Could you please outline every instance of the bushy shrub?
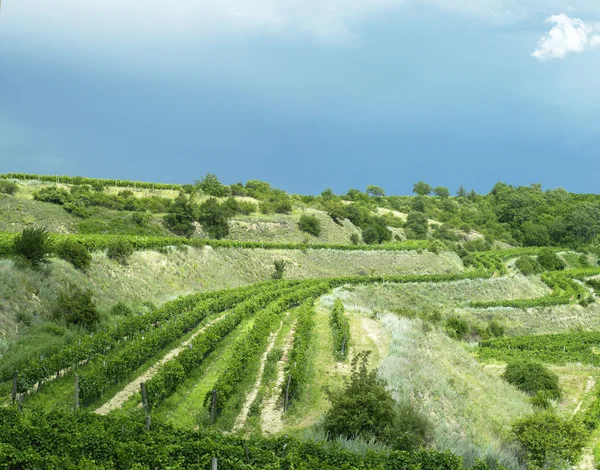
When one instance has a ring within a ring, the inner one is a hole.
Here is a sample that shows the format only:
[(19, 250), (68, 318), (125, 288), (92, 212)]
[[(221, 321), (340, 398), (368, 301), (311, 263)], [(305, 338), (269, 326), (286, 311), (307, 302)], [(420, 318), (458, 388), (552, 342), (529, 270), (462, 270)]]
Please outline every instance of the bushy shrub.
[(437, 255), (438, 254), (446, 249), (447, 249), (446, 245), (442, 242), (438, 240), (435, 240), (431, 241), (428, 247), (428, 250), (433, 253)]
[(185, 194), (181, 193), (175, 200), (169, 209), (168, 213), (164, 217), (163, 222), (166, 228), (177, 235), (182, 236), (189, 237), (193, 234), (195, 229), (194, 224), (194, 211), (192, 206)]
[(44, 228), (26, 228), (18, 235), (13, 239), (13, 253), (18, 261), (35, 268), (39, 267), (43, 264), (47, 263), (51, 250), (51, 243), (48, 231)]
[(357, 355), (352, 362), (352, 373), (344, 388), (338, 391), (328, 391), (328, 398), (331, 403), (331, 407), (324, 416), (323, 427), (330, 439), (341, 437), (351, 439), (359, 437), (367, 441), (374, 440), (389, 445), (397, 450), (414, 451), (427, 444), (431, 433), (431, 424), (411, 406), (406, 404), (398, 406), (383, 382), (377, 378), (377, 369), (368, 370), (368, 360), (370, 351), (366, 351)]
[(0, 179), (0, 193), (9, 194), (9, 195), (13, 195), (17, 192), (18, 188), (18, 186), (16, 183), (2, 179)]
[(127, 264), (129, 257), (133, 254), (134, 250), (133, 245), (129, 241), (120, 239), (115, 239), (110, 242), (107, 249), (107, 257), (120, 263), (121, 264)]
[(205, 232), (212, 238), (220, 239), (226, 237), (229, 233), (229, 225), (228, 221), (231, 215), (228, 209), (224, 204), (220, 204), (215, 198), (210, 198), (199, 206), (198, 215), (198, 220)]
[(405, 225), (406, 232), (407, 238), (412, 239), (426, 239), (428, 232), (428, 219), (426, 215), (421, 212), (411, 212), (408, 216)]
[(216, 175), (208, 173), (200, 181), (196, 182), (196, 186), (202, 190), (205, 193), (211, 196), (218, 197), (224, 197), (229, 196), (230, 192), (229, 188), (221, 183)]
[(523, 275), (528, 276), (542, 271), (542, 267), (536, 259), (530, 256), (524, 255), (519, 257), (515, 263), (515, 266)]
[(524, 392), (529, 394), (534, 395), (541, 391), (547, 392), (549, 397), (553, 399), (559, 399), (562, 394), (559, 384), (558, 376), (543, 365), (538, 363), (523, 361), (508, 363), (502, 376), (505, 380)]
[(84, 327), (89, 329), (95, 326), (99, 321), (100, 317), (93, 300), (91, 291), (82, 289), (74, 285), (70, 285), (68, 288), (63, 290), (59, 293), (53, 308), (53, 317), (59, 319), (64, 319), (66, 323)]
[(273, 280), (274, 279), (283, 279), (287, 262), (284, 260), (275, 260), (274, 263), (274, 271), (272, 275)]
[(118, 302), (112, 306), (110, 310), (110, 314), (116, 316), (129, 316), (133, 314), (133, 310), (123, 302)]
[(541, 266), (544, 270), (549, 271), (561, 270), (565, 268), (565, 264), (552, 249), (548, 248), (542, 248), (538, 256), (538, 261)]
[(350, 240), (351, 244), (355, 245), (359, 245), (360, 241), (360, 238), (357, 232), (350, 234)]
[(335, 223), (341, 224), (344, 219), (348, 217), (348, 212), (345, 205), (341, 201), (337, 199), (330, 199), (325, 205), (325, 210)]
[(70, 201), (70, 195), (68, 191), (62, 188), (54, 186), (50, 186), (48, 187), (44, 187), (34, 192), (33, 195), (34, 199), (38, 201), (45, 202), (62, 205)]
[(469, 325), (467, 321), (457, 316), (454, 316), (447, 319), (445, 324), (447, 332), (453, 337), (457, 339), (461, 339), (465, 337), (469, 332)]
[(385, 222), (380, 218), (373, 218), (370, 224), (363, 228), (362, 238), (365, 243), (370, 244), (379, 244), (388, 241), (392, 241), (392, 232), (385, 226)]
[(76, 269), (85, 270), (90, 266), (92, 258), (86, 247), (81, 244), (69, 239), (66, 239), (56, 247), (56, 253), (58, 257), (72, 264)]
[(319, 236), (321, 232), (321, 222), (316, 216), (312, 215), (303, 214), (300, 218), (298, 225), (301, 231), (308, 233), (315, 236)]
[(545, 411), (535, 413), (519, 420), (513, 424), (513, 431), (517, 441), (523, 449), (532, 468), (568, 468), (576, 463), (587, 440), (587, 434), (582, 424), (572, 417), (562, 418), (551, 412)]

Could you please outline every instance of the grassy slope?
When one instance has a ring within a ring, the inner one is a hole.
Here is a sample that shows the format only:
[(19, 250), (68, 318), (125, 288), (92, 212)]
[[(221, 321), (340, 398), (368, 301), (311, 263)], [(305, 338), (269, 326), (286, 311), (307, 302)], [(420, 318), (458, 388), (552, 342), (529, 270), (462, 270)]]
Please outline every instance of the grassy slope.
[(509, 448), (510, 424), (513, 420), (532, 411), (526, 396), (484, 369), (461, 345), (437, 330), (430, 330), (419, 320), (411, 320), (393, 315), (385, 315), (382, 322), (392, 335), (390, 353), (380, 366), (380, 375), (394, 391), (397, 396), (410, 400), (425, 412), (435, 427), (434, 445), (439, 449), (449, 449), (464, 457), (469, 464), (477, 457), (495, 457), (511, 468), (516, 468), (516, 454)]

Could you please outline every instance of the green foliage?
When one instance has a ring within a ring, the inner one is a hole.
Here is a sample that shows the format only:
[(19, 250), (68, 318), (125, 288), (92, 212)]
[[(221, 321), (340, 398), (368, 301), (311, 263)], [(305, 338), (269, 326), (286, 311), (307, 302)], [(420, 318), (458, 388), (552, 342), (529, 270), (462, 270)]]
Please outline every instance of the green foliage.
[[(203, 469), (210, 468), (213, 456), (217, 456), (219, 468), (242, 468), (247, 470), (270, 469), (285, 469), (356, 470), (381, 469), (464, 470), (463, 459), (448, 452), (441, 453), (431, 450), (423, 450), (413, 453), (393, 451), (359, 453), (343, 450), (340, 446), (289, 437), (267, 437), (259, 436), (247, 438), (232, 434), (226, 435), (206, 430), (197, 431), (170, 426), (153, 417), (150, 430), (146, 431), (142, 410), (126, 416), (109, 415), (102, 416), (91, 413), (56, 411), (46, 414), (38, 412), (20, 412), (14, 408), (1, 407), (0, 412), (0, 464), (7, 468), (58, 468), (67, 470), (99, 468), (111, 469), (188, 468)], [(478, 462), (475, 470), (503, 469), (492, 463)]]
[(115, 316), (119, 316), (128, 317), (132, 315), (133, 315), (133, 310), (126, 304), (122, 302), (118, 302), (112, 306), (110, 310), (110, 314)]
[(449, 198), (450, 194), (448, 189), (444, 187), (440, 186), (437, 186), (433, 191), (434, 194), (439, 197), (443, 199), (445, 199)]
[(368, 223), (363, 229), (362, 236), (364, 242), (370, 245), (376, 244), (380, 244), (384, 242), (392, 240), (392, 232), (386, 227), (384, 219), (380, 218), (371, 218)]
[(527, 276), (541, 272), (543, 270), (536, 258), (527, 255), (523, 255), (516, 260), (515, 266), (523, 275)]
[(184, 193), (180, 193), (170, 208), (168, 213), (164, 217), (163, 221), (166, 228), (177, 235), (189, 237), (195, 232), (194, 221), (194, 210), (190, 202)]
[(274, 271), (272, 275), (272, 278), (277, 280), (278, 279), (283, 279), (285, 272), (285, 270), (287, 263), (285, 260), (274, 260)]
[(461, 185), (457, 191), (457, 197), (461, 197), (466, 198), (467, 196), (467, 192), (465, 188)]
[(426, 239), (428, 232), (428, 219), (426, 215), (421, 212), (410, 212), (407, 218), (405, 225), (406, 233), (408, 238), (417, 239)]
[(76, 176), (67, 176), (43, 175), (20, 173), (9, 173), (0, 175), (0, 178), (7, 178), (21, 180), (34, 180), (53, 183), (76, 184), (81, 185), (86, 184), (95, 188), (99, 186), (100, 190), (106, 186), (127, 187), (146, 189), (177, 190), (181, 189), (181, 185), (160, 183), (140, 182), (125, 180), (104, 179), (96, 178), (91, 178)]
[(60, 258), (72, 264), (75, 268), (83, 271), (89, 268), (91, 264), (92, 258), (91, 254), (88, 251), (85, 246), (71, 239), (66, 239), (56, 247), (56, 255)]
[(23, 262), (28, 265), (34, 268), (38, 268), (43, 264), (47, 263), (51, 250), (51, 244), (49, 232), (44, 228), (26, 228), (20, 234), (13, 238), (12, 243), (12, 252), (19, 262)]
[(507, 381), (519, 389), (531, 395), (535, 395), (539, 392), (546, 392), (551, 399), (559, 399), (562, 393), (559, 385), (558, 376), (543, 365), (535, 362), (520, 361), (518, 362), (512, 362), (508, 363), (502, 377)]
[(15, 195), (18, 190), (18, 185), (15, 183), (4, 179), (0, 179), (0, 193), (11, 195)]
[(385, 196), (385, 191), (381, 187), (373, 185), (369, 185), (366, 189), (366, 194), (371, 197), (381, 197)]
[(229, 233), (229, 219), (231, 215), (225, 205), (220, 203), (214, 198), (210, 198), (199, 206), (198, 215), (198, 221), (202, 226), (203, 230), (212, 238), (219, 239), (226, 237)]
[(134, 253), (134, 248), (132, 244), (127, 240), (122, 238), (118, 238), (111, 241), (108, 245), (106, 254), (108, 258), (116, 261), (123, 265), (127, 264), (129, 257)]
[(70, 201), (70, 196), (68, 191), (62, 188), (54, 186), (50, 186), (41, 188), (33, 193), (34, 199), (38, 201), (62, 205)]
[(432, 187), (428, 184), (422, 181), (418, 181), (420, 182), (415, 183), (413, 187), (413, 193), (417, 194), (419, 196), (426, 196), (432, 193)]
[(333, 199), (328, 201), (325, 206), (325, 210), (335, 223), (341, 224), (344, 219), (348, 217), (348, 211), (345, 205), (338, 199)]
[(287, 214), (292, 211), (292, 201), (289, 195), (287, 195), (284, 191), (278, 190), (271, 190), (270, 194), (264, 195), (259, 207), (260, 211), (265, 214), (274, 213)]
[(196, 182), (196, 186), (200, 189), (205, 193), (211, 196), (218, 197), (224, 197), (229, 196), (230, 192), (229, 188), (221, 183), (216, 175), (208, 173), (200, 180)]
[(451, 337), (458, 339), (462, 339), (468, 334), (470, 330), (468, 322), (464, 319), (456, 316), (452, 316), (447, 319), (445, 324), (446, 330)]
[(319, 236), (321, 232), (321, 222), (316, 216), (312, 215), (303, 214), (300, 218), (298, 225), (300, 230), (315, 236)]
[(374, 440), (388, 445), (397, 450), (414, 451), (427, 443), (432, 428), (429, 422), (409, 405), (398, 406), (385, 386), (385, 383), (377, 378), (377, 369), (368, 370), (368, 360), (370, 351), (366, 351), (357, 355), (352, 362), (352, 374), (341, 391), (328, 391), (328, 397), (332, 405), (324, 417), (322, 426), (330, 438), (342, 437), (351, 439), (360, 438), (367, 440)]
[(333, 356), (338, 361), (344, 361), (348, 355), (350, 340), (350, 326), (349, 321), (345, 313), (344, 305), (340, 299), (336, 299), (330, 314), (330, 322), (333, 338)]
[(359, 235), (355, 232), (350, 235), (350, 243), (353, 245), (359, 245), (360, 243), (360, 239)]
[(443, 251), (447, 249), (446, 245), (442, 242), (438, 240), (433, 240), (429, 245), (428, 250), (434, 254), (438, 254)]
[(99, 321), (100, 317), (92, 297), (93, 295), (90, 290), (84, 290), (75, 285), (70, 285), (69, 287), (59, 292), (55, 303), (53, 307), (52, 312), (54, 318), (64, 320), (67, 324), (81, 326), (88, 329), (93, 328)]
[(547, 271), (553, 271), (560, 270), (564, 269), (565, 265), (564, 263), (558, 256), (554, 251), (548, 248), (543, 248), (540, 252), (538, 256), (538, 262), (543, 269)]
[(532, 468), (559, 468), (575, 464), (580, 456), (582, 447), (585, 445), (587, 436), (585, 430), (579, 421), (573, 418), (564, 418), (550, 412), (539, 412), (521, 419), (513, 423), (513, 429), (517, 442), (521, 445)]

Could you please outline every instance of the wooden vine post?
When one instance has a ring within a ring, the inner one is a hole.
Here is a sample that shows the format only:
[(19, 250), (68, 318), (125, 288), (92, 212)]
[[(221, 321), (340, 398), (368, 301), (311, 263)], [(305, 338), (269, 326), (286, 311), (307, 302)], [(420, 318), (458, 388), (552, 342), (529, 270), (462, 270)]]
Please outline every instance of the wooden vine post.
[(75, 385), (74, 396), (75, 406), (75, 410), (78, 410), (80, 406), (79, 394), (80, 392), (79, 382), (79, 378), (78, 374), (75, 374)]
[(218, 468), (218, 462), (216, 457), (213, 457), (212, 460), (212, 470), (217, 470)]
[(142, 401), (143, 405), (146, 415), (145, 419), (146, 429), (148, 431), (150, 430), (151, 422), (151, 418), (149, 408), (147, 394), (145, 381), (140, 383), (142, 397)]
[(346, 338), (346, 334), (344, 334), (341, 347), (341, 357), (344, 358), (345, 356)]
[(15, 371), (13, 375), (13, 379), (11, 397), (12, 403), (14, 404), (16, 400), (17, 396), (18, 373), (18, 371)]
[(292, 376), (291, 371), (288, 375), (288, 379), (287, 382), (285, 395), (284, 402), (284, 412), (287, 412), (289, 405), (289, 390), (291, 382)]
[(214, 422), (216, 418), (217, 402), (217, 392), (214, 388), (212, 391), (211, 408), (210, 416), (211, 418), (211, 422), (215, 423)]

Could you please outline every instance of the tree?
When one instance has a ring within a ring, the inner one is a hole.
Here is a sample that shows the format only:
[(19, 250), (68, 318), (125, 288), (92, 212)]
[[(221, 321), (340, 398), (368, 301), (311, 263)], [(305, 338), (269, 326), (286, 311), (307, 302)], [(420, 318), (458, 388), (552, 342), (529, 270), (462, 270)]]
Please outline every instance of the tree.
[(552, 271), (561, 270), (565, 268), (565, 264), (563, 260), (559, 258), (557, 254), (553, 250), (549, 248), (544, 248), (540, 250), (538, 257), (538, 262), (544, 270), (548, 271)]
[(558, 399), (563, 395), (559, 385), (559, 377), (542, 364), (525, 361), (514, 362), (508, 363), (502, 377), (508, 382), (522, 391), (531, 395), (534, 395), (541, 391), (546, 392), (551, 399)]
[(432, 187), (428, 184), (422, 181), (418, 181), (420, 182), (415, 183), (413, 187), (413, 193), (414, 193), (420, 196), (425, 196), (429, 195), (432, 191)]
[(341, 436), (350, 439), (360, 437), (366, 440), (374, 439), (390, 446), (397, 450), (413, 451), (427, 443), (431, 430), (431, 426), (427, 420), (419, 414), (409, 405), (403, 404), (397, 405), (382, 381), (377, 378), (377, 369), (368, 370), (368, 364), (370, 351), (364, 351), (353, 358), (351, 375), (344, 388), (338, 391), (327, 391), (331, 407), (324, 416), (323, 428), (331, 440)]
[(308, 233), (315, 236), (319, 236), (321, 232), (321, 222), (316, 216), (312, 215), (303, 214), (300, 218), (298, 225), (300, 229), (304, 232)]
[(411, 212), (408, 216), (405, 224), (405, 228), (407, 232), (407, 237), (415, 239), (426, 239), (428, 232), (428, 219), (426, 215), (421, 212)]
[(335, 194), (333, 192), (331, 188), (326, 188), (321, 194), (322, 199), (325, 201), (327, 201), (333, 198), (335, 198)]
[(221, 183), (216, 175), (208, 173), (200, 180), (196, 182), (196, 186), (202, 190), (206, 194), (216, 197), (224, 197), (228, 196), (230, 192), (228, 187)]
[(90, 329), (96, 325), (100, 321), (100, 317), (92, 297), (92, 292), (88, 290), (84, 290), (75, 285), (70, 285), (67, 289), (63, 290), (59, 293), (53, 309), (53, 316), (56, 318), (61, 318), (65, 320), (67, 324), (71, 324), (84, 327)]
[(212, 238), (220, 239), (223, 238), (229, 234), (229, 222), (228, 224), (229, 214), (227, 208), (220, 204), (218, 202), (215, 198), (210, 198), (199, 206), (198, 215), (198, 221), (202, 226), (203, 230)]
[(368, 185), (366, 189), (366, 194), (371, 197), (381, 197), (385, 196), (385, 192), (384, 189), (378, 186), (372, 185)]
[(38, 268), (43, 264), (47, 263), (51, 250), (50, 236), (46, 228), (26, 228), (18, 235), (13, 239), (13, 253), (19, 261), (23, 262), (34, 268)]
[(341, 225), (341, 223), (348, 215), (348, 211), (346, 207), (340, 200), (336, 199), (331, 199), (325, 204), (325, 209), (334, 222)]
[(163, 221), (164, 225), (172, 232), (180, 236), (190, 237), (195, 232), (194, 221), (194, 210), (192, 205), (184, 193), (181, 192), (169, 209), (168, 213), (164, 216)]
[(466, 198), (467, 196), (467, 192), (463, 186), (461, 185), (458, 190), (457, 192), (457, 196)]
[(130, 256), (134, 253), (134, 247), (128, 240), (120, 239), (113, 239), (109, 244), (107, 250), (107, 257), (118, 262), (123, 265), (126, 265)]
[(444, 187), (438, 186), (433, 191), (435, 195), (443, 199), (447, 199), (448, 198), (450, 194), (448, 189)]
[(272, 275), (273, 280), (274, 279), (283, 279), (287, 262), (284, 260), (274, 260), (274, 271)]
[(77, 269), (84, 271), (90, 266), (92, 258), (91, 254), (88, 251), (85, 246), (73, 240), (67, 239), (57, 246), (56, 254), (62, 259), (72, 264)]

